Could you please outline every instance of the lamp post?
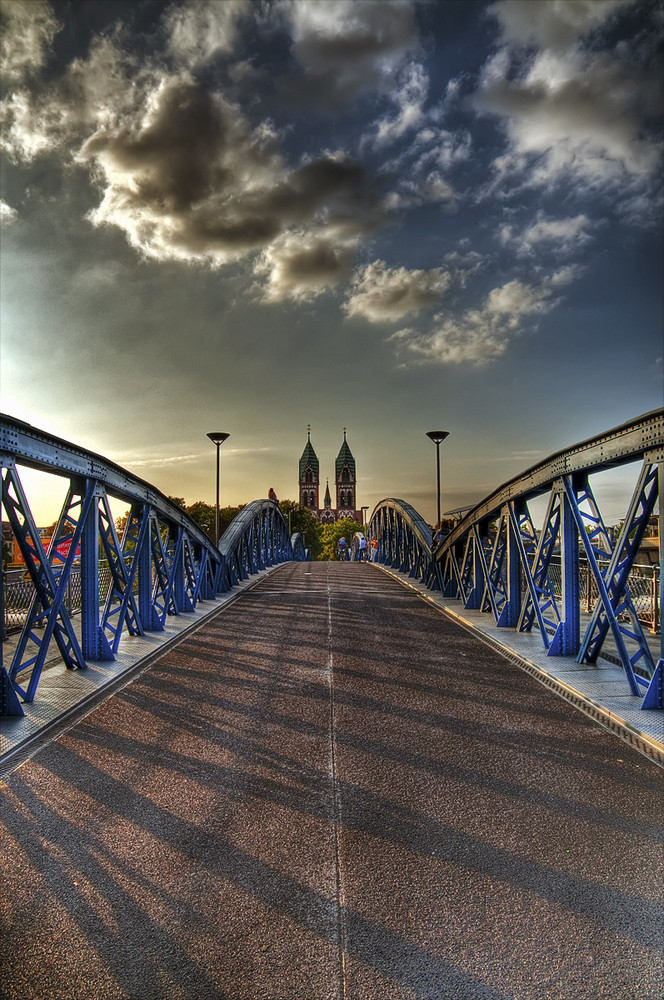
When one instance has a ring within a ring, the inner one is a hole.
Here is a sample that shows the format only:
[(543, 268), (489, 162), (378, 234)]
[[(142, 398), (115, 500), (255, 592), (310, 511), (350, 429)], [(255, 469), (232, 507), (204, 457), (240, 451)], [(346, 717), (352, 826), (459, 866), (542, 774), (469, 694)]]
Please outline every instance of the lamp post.
[(219, 539), (219, 525), (220, 503), (220, 445), (231, 435), (221, 432), (211, 432), (206, 435), (216, 446), (216, 496), (215, 519), (215, 544), (218, 545)]
[(366, 506), (362, 506), (361, 509), (362, 521), (363, 531), (366, 525), (365, 515), (365, 512), (368, 511), (368, 505)]
[(428, 438), (435, 443), (436, 447), (437, 488), (437, 521), (436, 528), (440, 527), (441, 519), (440, 488), (440, 469), (439, 448), (440, 444), (450, 433), (446, 431), (431, 431), (426, 433)]

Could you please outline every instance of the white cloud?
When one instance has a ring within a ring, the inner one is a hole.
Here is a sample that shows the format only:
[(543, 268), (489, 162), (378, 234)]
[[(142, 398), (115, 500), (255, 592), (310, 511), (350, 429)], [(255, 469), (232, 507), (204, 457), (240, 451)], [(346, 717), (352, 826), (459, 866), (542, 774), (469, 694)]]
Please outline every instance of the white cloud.
[(390, 211), (402, 211), (418, 207), (425, 204), (437, 204), (447, 213), (454, 213), (459, 208), (460, 197), (450, 178), (452, 171), (468, 160), (472, 154), (472, 143), (470, 135), (464, 128), (453, 133), (431, 123), (419, 131), (413, 141), (398, 155), (384, 164), (384, 171), (398, 180), (397, 187), (386, 196), (385, 207)]
[(238, 27), (241, 19), (251, 12), (252, 6), (250, 0), (189, 0), (181, 6), (172, 6), (167, 12), (164, 23), (169, 35), (168, 47), (171, 54), (184, 66), (189, 68), (207, 63), (217, 55), (232, 52), (238, 37)]
[(10, 92), (1, 104), (0, 147), (14, 160), (28, 162), (44, 154), (67, 151), (83, 137), (103, 125), (109, 125), (140, 103), (147, 89), (153, 81), (147, 68), (139, 69), (133, 59), (121, 50), (119, 40), (109, 35), (93, 40), (87, 60), (73, 60), (60, 81), (41, 91), (18, 88)]
[(588, 231), (592, 225), (585, 213), (573, 217), (558, 219), (545, 217), (542, 213), (538, 213), (535, 221), (519, 234), (515, 234), (512, 227), (503, 227), (500, 234), (500, 240), (506, 246), (509, 242), (515, 246), (518, 254), (522, 256), (530, 255), (543, 245), (557, 254), (563, 256), (576, 252), (586, 245), (592, 238)]
[(18, 218), (18, 213), (8, 204), (4, 200), (0, 200), (0, 224), (4, 225), (8, 225), (14, 222)]
[(485, 363), (503, 355), (511, 342), (523, 332), (528, 323), (552, 309), (556, 303), (554, 293), (574, 277), (574, 270), (568, 268), (553, 275), (538, 286), (528, 285), (517, 280), (513, 280), (491, 290), (481, 308), (468, 310), (458, 319), (441, 313), (434, 318), (432, 331), (424, 333), (409, 328), (398, 331), (389, 339), (418, 361), (445, 364), (468, 362)]
[(377, 146), (382, 146), (402, 138), (405, 133), (419, 127), (423, 121), (424, 116), (423, 107), (427, 95), (428, 85), (428, 77), (422, 66), (415, 63), (408, 67), (407, 76), (400, 88), (394, 95), (394, 100), (397, 106), (396, 115), (383, 117), (377, 124), (374, 141)]
[(262, 251), (255, 264), (254, 270), (257, 275), (267, 275), (267, 283), (260, 289), (263, 301), (274, 302), (287, 300), (302, 301), (310, 300), (337, 284), (350, 270), (357, 240), (336, 240), (330, 237), (298, 231), (291, 231), (276, 240)]
[(389, 5), (380, 0), (347, 0), (341, 3), (336, 0), (285, 0), (275, 8), (287, 20), (292, 34), (292, 52), (307, 76), (304, 94), (301, 79), (287, 81), (293, 94), (319, 101), (330, 107), (347, 100), (360, 92), (373, 89), (390, 90), (394, 89), (394, 74), (406, 56), (417, 45), (417, 27), (412, 3), (408, 0), (393, 0)]
[(390, 269), (384, 261), (377, 260), (356, 272), (344, 308), (345, 315), (362, 317), (372, 322), (393, 322), (431, 307), (439, 303), (451, 279), (448, 273), (439, 268), (428, 270), (410, 270), (404, 267)]
[[(642, 131), (644, 113), (649, 105), (653, 112), (652, 97), (645, 94), (644, 80), (633, 68), (604, 54), (583, 57), (578, 53), (557, 56), (542, 52), (531, 64), (525, 76), (519, 79), (498, 78), (493, 70), (486, 74), (482, 85), (474, 100), (477, 108), (501, 117), (509, 141), (508, 152), (494, 162), (499, 174), (529, 170), (531, 183), (548, 185), (566, 173), (587, 182), (603, 184), (622, 179), (638, 180), (653, 172), (659, 160), (660, 144), (644, 137)], [(655, 79), (650, 82), (657, 90)]]
[(547, 0), (500, 0), (488, 8), (488, 12), (494, 14), (499, 21), (503, 38), (507, 42), (519, 44), (530, 44), (551, 49), (566, 48), (590, 31), (600, 26), (621, 9), (632, 4), (634, 0)]
[[(582, 36), (591, 28), (598, 28), (625, 4), (599, 1), (585, 2), (534, 3), (508, 0), (489, 9), (500, 18), (506, 43), (485, 65), (479, 87), (472, 100), (477, 110), (495, 115), (502, 124), (507, 140), (506, 152), (494, 162), (499, 185), (518, 176), (524, 184), (550, 187), (563, 178), (587, 187), (636, 193), (651, 181), (660, 161), (661, 144), (653, 129), (660, 107), (662, 86), (661, 71), (655, 54), (657, 29), (633, 39), (625, 39), (614, 49), (584, 46)], [(527, 54), (515, 43), (529, 41), (546, 47)]]
[(443, 211), (454, 213), (458, 207), (458, 196), (456, 191), (440, 172), (435, 170), (420, 178), (410, 179), (402, 181), (398, 189), (389, 193), (384, 200), (384, 208), (390, 212), (397, 212), (416, 208), (425, 204), (438, 204)]
[(8, 81), (20, 81), (42, 67), (46, 59), (47, 50), (60, 27), (48, 2), (43, 0), (5, 0), (0, 6), (0, 65), (4, 79)]

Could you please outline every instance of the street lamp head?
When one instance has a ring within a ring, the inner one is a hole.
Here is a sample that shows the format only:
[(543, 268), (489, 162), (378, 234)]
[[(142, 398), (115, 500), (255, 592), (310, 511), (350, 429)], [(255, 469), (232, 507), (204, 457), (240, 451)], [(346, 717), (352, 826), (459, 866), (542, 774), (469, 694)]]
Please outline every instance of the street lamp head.
[(431, 440), (437, 444), (441, 443), (448, 435), (449, 437), (449, 432), (445, 431), (430, 431), (425, 433)]
[(218, 432), (211, 432), (207, 434), (209, 439), (213, 441), (217, 446), (221, 445), (230, 435), (228, 433)]

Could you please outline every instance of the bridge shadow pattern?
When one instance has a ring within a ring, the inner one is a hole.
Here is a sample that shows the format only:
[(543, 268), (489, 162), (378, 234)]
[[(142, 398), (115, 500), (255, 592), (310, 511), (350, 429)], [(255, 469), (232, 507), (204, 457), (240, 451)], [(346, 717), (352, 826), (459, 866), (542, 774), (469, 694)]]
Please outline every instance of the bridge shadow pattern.
[(614, 1000), (659, 998), (662, 984), (661, 831), (653, 804), (661, 800), (661, 771), (374, 567), (355, 564), (291, 564), (281, 568), (9, 777), (0, 803), (0, 848), (7, 868), (0, 914), (3, 942), (0, 995), (7, 1000), (105, 998), (214, 1000), (443, 1000), (569, 1000), (608, 995)]

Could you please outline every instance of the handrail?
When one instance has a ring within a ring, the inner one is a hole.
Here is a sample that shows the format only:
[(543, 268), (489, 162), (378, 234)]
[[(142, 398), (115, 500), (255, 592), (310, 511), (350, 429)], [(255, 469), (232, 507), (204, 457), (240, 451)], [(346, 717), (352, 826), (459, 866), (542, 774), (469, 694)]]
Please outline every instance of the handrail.
[[(438, 581), (446, 596), (461, 600), (465, 608), (493, 614), (497, 626), (523, 632), (538, 631), (548, 656), (574, 656), (578, 662), (595, 662), (608, 636), (612, 637), (632, 694), (640, 696), (642, 687), (648, 687), (644, 707), (662, 698), (652, 693), (663, 664), (657, 666), (644, 632), (630, 589), (630, 574), (657, 501), (664, 463), (664, 407), (645, 414), (552, 455), (500, 486), (466, 513), (434, 551), (435, 572), (431, 580)], [(596, 472), (642, 460), (642, 467), (617, 539), (612, 538), (603, 520), (589, 477)], [(590, 621), (582, 634), (580, 615), (581, 592), (580, 567), (582, 559), (587, 564), (596, 598)], [(549, 500), (541, 531), (535, 531), (527, 502), (549, 491)], [(561, 561), (562, 594), (554, 588), (548, 576), (555, 557)]]
[(579, 473), (594, 473), (642, 459), (647, 455), (655, 462), (664, 461), (664, 407), (642, 415), (602, 434), (595, 436), (555, 453), (504, 483), (467, 512), (437, 551), (436, 558), (440, 561), (447, 549), (455, 544), (466, 534), (469, 525), (480, 522), (489, 517), (510, 501), (533, 498), (546, 492), (555, 480)]
[(216, 548), (205, 533), (182, 508), (175, 504), (151, 484), (104, 457), (65, 440), (38, 429), (27, 423), (5, 414), (0, 414), (0, 465), (6, 466), (9, 461), (17, 462), (27, 467), (62, 477), (77, 477), (101, 482), (111, 495), (127, 503), (137, 502), (150, 505), (160, 517), (174, 524), (184, 527), (193, 538), (216, 556)]
[(436, 586), (432, 575), (435, 571), (432, 560), (432, 533), (430, 527), (416, 510), (406, 501), (395, 498), (385, 498), (376, 505), (369, 521), (369, 536), (377, 541), (376, 561), (406, 573), (411, 577), (417, 577), (428, 586)]
[[(200, 601), (209, 600), (266, 567), (295, 558), (287, 524), (276, 502), (266, 499), (246, 504), (216, 545), (183, 509), (150, 484), (105, 458), (3, 413), (0, 417), (0, 466), (3, 506), (35, 591), (7, 671), (0, 642), (0, 714), (23, 714), (17, 695), (27, 702), (34, 698), (49, 647), (54, 640), (68, 669), (86, 669), (88, 661), (115, 659), (123, 632), (133, 635), (163, 631), (167, 616), (193, 612)], [(47, 553), (18, 472), (25, 466), (69, 479), (69, 489)], [(74, 627), (66, 596), (74, 567), (80, 567), (80, 627)], [(120, 541), (108, 500), (109, 495), (130, 505), (125, 527)], [(100, 555), (105, 557), (111, 581), (100, 574)], [(296, 558), (306, 558), (303, 548)]]

